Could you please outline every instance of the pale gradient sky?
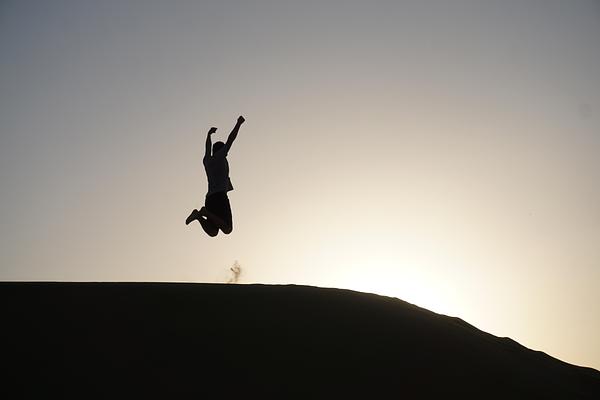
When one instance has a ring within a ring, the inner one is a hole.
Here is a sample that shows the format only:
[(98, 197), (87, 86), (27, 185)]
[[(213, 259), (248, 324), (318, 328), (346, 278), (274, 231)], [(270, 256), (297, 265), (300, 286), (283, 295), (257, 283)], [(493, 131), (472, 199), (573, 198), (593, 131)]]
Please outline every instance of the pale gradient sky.
[[(224, 282), (235, 259), (242, 265), (242, 283), (290, 283), (349, 288), (394, 296), (444, 314), (455, 315), (492, 334), (505, 336), (569, 362), (600, 368), (600, 2), (594, 0), (402, 1), (3, 1), (0, 5), (0, 280), (16, 280)], [(201, 206), (207, 186), (201, 160), (206, 131), (213, 125), (219, 128), (217, 139), (224, 139), (240, 113), (247, 119), (229, 156), (234, 191), (230, 193), (236, 230), (228, 237), (208, 238), (197, 225), (186, 227), (183, 222), (192, 208)]]

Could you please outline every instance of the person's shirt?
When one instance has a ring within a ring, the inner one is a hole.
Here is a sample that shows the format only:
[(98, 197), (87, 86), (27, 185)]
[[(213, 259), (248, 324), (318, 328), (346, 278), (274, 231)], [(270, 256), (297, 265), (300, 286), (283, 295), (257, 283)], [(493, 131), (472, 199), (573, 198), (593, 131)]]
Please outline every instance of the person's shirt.
[(226, 148), (224, 147), (211, 156), (204, 157), (203, 162), (207, 176), (208, 182), (208, 189), (207, 196), (220, 192), (226, 192), (234, 190), (229, 177), (229, 166), (226, 158), (227, 154)]

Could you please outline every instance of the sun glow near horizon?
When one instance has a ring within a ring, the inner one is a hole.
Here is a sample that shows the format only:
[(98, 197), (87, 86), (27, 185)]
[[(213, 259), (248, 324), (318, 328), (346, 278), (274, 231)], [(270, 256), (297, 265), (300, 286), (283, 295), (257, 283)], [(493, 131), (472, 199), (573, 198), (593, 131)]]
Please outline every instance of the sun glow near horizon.
[(313, 281), (319, 285), (343, 288), (398, 298), (438, 313), (457, 316), (461, 314), (461, 305), (468, 300), (461, 296), (460, 289), (454, 287), (456, 282), (462, 280), (461, 274), (467, 270), (458, 265), (457, 254), (451, 255), (438, 243), (425, 236), (420, 237), (402, 232), (411, 230), (409, 226), (402, 229), (381, 229), (377, 232), (365, 231), (361, 221), (355, 220), (357, 227), (331, 231), (320, 235), (305, 236), (294, 264), (310, 266), (321, 272), (320, 277)]

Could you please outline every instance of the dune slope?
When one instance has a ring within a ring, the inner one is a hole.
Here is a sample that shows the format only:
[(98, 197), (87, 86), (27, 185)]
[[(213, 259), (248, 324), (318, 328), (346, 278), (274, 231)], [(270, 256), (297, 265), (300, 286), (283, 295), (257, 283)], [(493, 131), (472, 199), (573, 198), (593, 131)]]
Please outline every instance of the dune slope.
[(157, 283), (0, 283), (0, 298), (4, 308), (2, 333), (7, 350), (3, 361), (7, 388), (14, 387), (23, 395), (51, 394), (66, 397), (150, 397), (161, 398), (186, 395), (263, 395), (326, 398), (354, 395), (393, 398), (540, 398), (572, 399), (600, 398), (600, 371), (568, 364), (540, 352), (530, 350), (507, 338), (500, 338), (481, 331), (459, 319), (437, 314), (397, 299), (352, 291), (302, 286)]

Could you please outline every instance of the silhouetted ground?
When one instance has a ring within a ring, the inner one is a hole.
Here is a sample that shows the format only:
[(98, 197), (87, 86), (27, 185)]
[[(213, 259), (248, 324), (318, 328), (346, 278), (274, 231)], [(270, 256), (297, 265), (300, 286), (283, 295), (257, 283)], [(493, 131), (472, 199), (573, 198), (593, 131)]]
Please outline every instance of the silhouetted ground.
[(215, 398), (269, 396), (280, 398), (298, 397), (307, 398), (407, 398), (600, 399), (600, 372), (562, 362), (543, 353), (530, 350), (507, 338), (499, 338), (481, 331), (459, 319), (436, 314), (397, 299), (344, 290), (299, 286), (143, 283), (0, 283), (0, 300), (2, 305), (3, 393), (16, 388), (16, 394), (6, 398), (92, 398)]

